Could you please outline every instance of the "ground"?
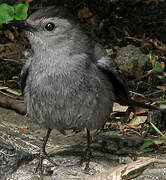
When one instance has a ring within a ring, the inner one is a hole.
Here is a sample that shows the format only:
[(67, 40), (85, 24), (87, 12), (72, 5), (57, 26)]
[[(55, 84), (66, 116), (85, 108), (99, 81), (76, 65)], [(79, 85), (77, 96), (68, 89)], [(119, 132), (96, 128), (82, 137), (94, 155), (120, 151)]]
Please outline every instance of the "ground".
[[(164, 154), (154, 152), (152, 153), (140, 151), (137, 147), (143, 142), (143, 138), (138, 136), (129, 137), (113, 131), (92, 132), (93, 142), (91, 146), (92, 148), (92, 157), (90, 163), (90, 171), (84, 171), (85, 163), (78, 165), (86, 147), (86, 135), (85, 131), (77, 133), (68, 130), (66, 137), (57, 131), (53, 130), (49, 139), (46, 150), (53, 161), (59, 165), (57, 166), (52, 166), (46, 159), (44, 162), (44, 171), (43, 180), (54, 180), (52, 179), (64, 180), (68, 179), (75, 180), (82, 180), (86, 179), (90, 180), (107, 179), (111, 180), (113, 178), (117, 180), (126, 179), (140, 180), (144, 179), (149, 180), (157, 180), (158, 178), (161, 180), (165, 180), (166, 158)], [(0, 171), (0, 179), (5, 180), (38, 180), (42, 178), (35, 170), (37, 165), (37, 157), (35, 154), (38, 152), (42, 142), (42, 137), (45, 136), (46, 130), (31, 120), (18, 114), (13, 111), (0, 108), (0, 162), (1, 166)]]
[[(166, 16), (165, 12), (166, 6), (166, 2), (162, 0), (140, 0), (132, 1), (128, 0), (110, 1), (64, 1), (62, 2), (67, 6), (83, 25), (85, 29), (89, 31), (89, 35), (105, 47), (110, 54), (116, 61), (120, 62), (119, 66), (122, 73), (125, 77), (133, 98), (142, 102), (152, 102), (159, 107), (165, 108), (166, 98), (165, 92), (166, 88), (166, 70), (165, 66), (166, 60)], [(115, 152), (121, 155), (130, 153), (131, 146), (135, 147), (134, 152), (138, 150), (141, 145), (145, 143), (142, 137), (149, 138), (152, 143), (147, 147), (151, 151), (163, 154), (165, 151), (165, 140), (157, 140), (153, 141), (152, 139), (159, 136), (148, 123), (152, 119), (154, 123), (165, 135), (165, 126), (164, 119), (161, 114), (155, 111), (150, 111), (136, 108), (134, 112), (128, 111), (119, 106), (117, 111), (124, 112), (123, 116), (115, 113), (105, 127), (106, 133), (111, 133), (111, 137), (115, 142), (108, 143), (109, 140), (103, 143), (103, 139), (108, 139), (103, 135), (96, 143), (101, 148), (97, 151), (94, 143), (94, 153), (98, 154), (95, 159), (100, 163), (91, 162), (96, 172), (102, 172), (103, 163), (107, 164), (104, 159), (110, 156), (110, 152)], [(5, 95), (11, 98), (22, 100), (19, 93), (19, 74), (25, 57), (29, 56), (31, 53), (30, 47), (27, 40), (22, 32), (8, 25), (0, 25), (0, 98)], [(66, 139), (63, 135), (58, 134), (55, 130), (51, 138), (51, 147), (55, 146), (56, 152), (58, 151), (56, 145), (60, 142), (60, 150), (71, 145), (81, 144), (85, 145), (84, 142), (85, 134), (74, 134)], [(23, 120), (14, 128), (23, 133), (36, 131), (32, 136), (28, 141), (33, 141), (32, 146), (36, 151), (40, 145), (38, 138), (45, 134), (41, 133), (37, 125), (26, 124)], [(119, 133), (130, 136), (136, 135), (140, 137), (139, 142), (134, 139), (137, 143), (128, 147), (127, 153), (123, 151), (119, 145), (120, 140), (112, 136), (112, 133), (119, 134)], [(75, 159), (72, 154), (73, 150), (68, 149), (70, 153), (59, 163), (64, 164), (68, 161), (74, 163), (79, 160), (79, 156)], [(52, 3), (51, 1), (31, 2), (31, 8), (41, 7)], [(6, 123), (10, 119), (7, 115), (3, 115), (1, 123), (3, 128), (4, 119)], [(138, 71), (138, 73), (125, 74), (126, 71), (123, 68), (131, 69), (132, 73)], [(22, 165), (15, 174), (15, 177), (19, 176), (22, 171)], [(109, 153), (101, 156), (103, 149), (106, 149)], [(74, 174), (78, 170), (75, 166), (73, 171), (67, 170)], [(23, 172), (28, 174), (30, 170), (26, 164), (27, 172)], [(35, 160), (29, 163), (34, 167)], [(87, 176), (83, 174), (77, 174), (78, 176), (83, 177)], [(124, 62), (130, 64), (121, 67)], [(115, 121), (120, 115), (121, 121)], [(140, 61), (138, 57), (141, 57), (141, 63), (138, 67)], [(81, 168), (79, 168), (79, 173), (82, 173)], [(75, 146), (79, 149), (83, 146)], [(61, 159), (60, 153), (57, 158)], [(131, 121), (127, 120), (129, 115)], [(57, 173), (61, 171), (58, 167)], [(56, 168), (52, 172), (56, 173)], [(36, 132), (40, 132), (37, 136)], [(77, 153), (80, 155), (82, 151)], [(56, 135), (55, 140), (53, 135)], [(129, 163), (128, 160), (124, 162)], [(20, 137), (24, 139), (26, 137)], [(35, 145), (33, 143), (38, 143)]]

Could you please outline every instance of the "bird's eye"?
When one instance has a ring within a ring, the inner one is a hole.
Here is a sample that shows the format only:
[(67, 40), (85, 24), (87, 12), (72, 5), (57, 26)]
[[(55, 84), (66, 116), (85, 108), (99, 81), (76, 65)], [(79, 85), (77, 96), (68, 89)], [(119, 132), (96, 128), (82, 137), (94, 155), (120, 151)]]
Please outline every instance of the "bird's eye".
[(45, 28), (47, 31), (51, 31), (54, 30), (55, 26), (55, 24), (51, 22), (51, 23), (46, 24)]

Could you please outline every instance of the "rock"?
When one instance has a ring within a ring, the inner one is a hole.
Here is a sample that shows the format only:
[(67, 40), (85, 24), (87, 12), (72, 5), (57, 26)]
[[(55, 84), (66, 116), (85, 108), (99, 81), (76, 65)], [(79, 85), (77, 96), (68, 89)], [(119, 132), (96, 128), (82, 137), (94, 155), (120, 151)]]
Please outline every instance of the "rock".
[[(55, 167), (46, 160), (44, 162), (44, 171), (43, 180), (65, 180), (67, 179), (76, 180), (90, 179), (97, 175), (109, 173), (108, 168), (112, 173), (112, 169), (117, 169), (122, 166), (137, 162), (130, 157), (137, 149), (140, 144), (142, 144), (142, 137), (130, 137), (116, 134), (112, 134), (109, 132), (104, 132), (96, 135), (96, 131), (92, 132), (93, 137), (92, 150), (92, 154), (93, 156), (90, 162), (90, 170), (88, 174), (84, 171), (85, 163), (81, 166), (79, 166), (80, 158), (86, 147), (86, 132), (74, 133), (68, 130), (66, 137), (57, 131), (53, 130), (47, 145), (46, 149), (52, 160), (59, 165)], [(19, 115), (13, 111), (0, 108), (0, 180), (38, 180), (42, 178), (34, 172), (37, 164), (37, 159), (35, 155), (38, 151), (41, 144), (41, 139), (45, 134), (46, 130), (40, 127), (39, 126), (23, 116)], [(160, 179), (165, 178), (164, 171), (165, 167), (158, 163), (159, 167), (155, 167), (155, 171), (158, 171), (157, 176), (161, 172)], [(142, 177), (153, 177), (150, 179), (155, 179), (156, 175), (147, 166), (146, 173), (142, 174)], [(155, 158), (166, 159), (165, 155), (157, 154), (141, 154), (141, 156), (150, 156), (154, 155)], [(30, 129), (28, 134), (19, 131), (19, 127), (25, 125)]]
[(146, 71), (147, 65), (149, 61), (146, 55), (142, 53), (140, 49), (132, 45), (128, 45), (127, 47), (123, 47), (118, 51), (117, 56), (115, 59), (123, 75), (127, 78), (138, 78), (143, 75)]
[(94, 140), (94, 142), (100, 144), (102, 148), (102, 152), (103, 151), (120, 155), (126, 155), (126, 156), (130, 154), (139, 154), (139, 152), (137, 152), (138, 147), (142, 145), (144, 141), (143, 138), (144, 137), (134, 136), (127, 136), (119, 134), (112, 134), (109, 132), (103, 132), (105, 133), (100, 133)]
[(15, 171), (16, 171), (19, 166), (28, 161), (31, 161), (33, 159), (33, 155), (26, 152), (20, 150), (16, 150), (11, 144), (10, 142), (5, 142), (5, 138), (6, 140), (7, 138), (1, 136), (0, 139), (0, 179), (3, 180), (4, 180), (11, 174)]

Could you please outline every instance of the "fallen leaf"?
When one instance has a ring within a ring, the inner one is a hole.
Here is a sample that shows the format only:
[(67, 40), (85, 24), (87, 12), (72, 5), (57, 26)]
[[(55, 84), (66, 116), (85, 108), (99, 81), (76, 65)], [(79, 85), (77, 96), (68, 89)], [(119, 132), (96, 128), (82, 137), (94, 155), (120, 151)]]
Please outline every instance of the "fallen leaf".
[(148, 112), (150, 110), (140, 107), (134, 107), (134, 114), (137, 115), (143, 114)]
[(152, 67), (154, 67), (156, 62), (156, 58), (153, 57), (151, 61)]
[(26, 134), (30, 134), (29, 128), (27, 126), (23, 125), (19, 127), (19, 131), (22, 133)]
[(132, 111), (129, 115), (129, 118), (130, 120), (134, 118), (134, 113)]
[(139, 102), (146, 102), (147, 100), (147, 99), (144, 95), (139, 93), (133, 92), (130, 91), (131, 95), (132, 95), (132, 99)]
[(157, 86), (155, 87), (161, 90), (165, 90), (164, 91), (166, 90), (166, 86)]
[(21, 96), (21, 93), (17, 91), (10, 88), (7, 88), (6, 91), (12, 94), (17, 96)]
[(157, 49), (162, 50), (166, 50), (166, 45), (159, 41), (160, 40), (154, 39), (156, 40), (152, 39), (149, 39), (149, 42)]
[(88, 8), (84, 8), (78, 11), (78, 16), (80, 19), (87, 18), (91, 17), (93, 15)]
[(164, 71), (165, 65), (165, 63), (164, 62), (160, 62), (161, 67)]
[(0, 86), (0, 90), (2, 90), (14, 95), (19, 96), (21, 96), (21, 93), (8, 87), (4, 86)]
[(113, 112), (126, 112), (128, 108), (128, 106), (123, 106), (117, 103), (114, 103), (113, 106)]
[(89, 21), (91, 25), (95, 28), (98, 27), (99, 23), (100, 22), (98, 17), (96, 16), (94, 16), (90, 18)]
[(136, 159), (138, 160), (125, 164), (116, 166), (116, 167), (108, 169), (108, 170), (103, 173), (93, 176), (85, 180), (117, 180), (128, 179), (132, 179), (139, 176), (139, 175), (153, 163), (162, 163), (166, 164), (166, 160), (153, 158), (149, 157), (140, 157)]
[(0, 90), (5, 90), (9, 88), (5, 86), (0, 86)]
[(145, 123), (146, 119), (147, 121), (147, 116), (135, 116), (128, 124), (130, 125), (137, 126), (141, 124)]
[(4, 31), (5, 36), (11, 40), (14, 40), (15, 37), (14, 37), (13, 33), (9, 30), (8, 29)]

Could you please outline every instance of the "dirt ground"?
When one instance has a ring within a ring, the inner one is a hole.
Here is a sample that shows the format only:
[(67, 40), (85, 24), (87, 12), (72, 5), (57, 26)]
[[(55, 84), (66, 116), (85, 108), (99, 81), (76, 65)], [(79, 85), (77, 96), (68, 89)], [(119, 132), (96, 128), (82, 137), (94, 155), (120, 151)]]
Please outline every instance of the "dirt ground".
[[(156, 61), (159, 61), (161, 64), (163, 72), (165, 72), (166, 50), (166, 40), (165, 36), (166, 32), (166, 16), (165, 12), (166, 8), (166, 2), (163, 0), (143, 0), (145, 1), (138, 0), (132, 1), (128, 0), (110, 1), (101, 0), (93, 1), (66, 1), (64, 0), (60, 2), (71, 10), (74, 15), (78, 18), (93, 39), (104, 45), (108, 49), (113, 49), (113, 56), (115, 57), (119, 48), (126, 46), (129, 44), (136, 45), (134, 46), (139, 47), (144, 54), (151, 56), (150, 60), (153, 66)], [(29, 48), (27, 41), (21, 32), (9, 26), (1, 25), (0, 28), (0, 61), (1, 65), (0, 70), (0, 80), (9, 80), (14, 76), (18, 76), (20, 69), (20, 60), (22, 57), (22, 51)], [(30, 10), (34, 9), (48, 5), (53, 4), (58, 4), (59, 1), (33, 1), (30, 5)], [(10, 69), (10, 73), (8, 73), (8, 69)]]
[[(161, 103), (165, 105), (166, 97), (165, 91), (166, 89), (166, 70), (165, 66), (166, 60), (166, 40), (165, 36), (166, 32), (166, 1), (162, 0), (137, 0), (133, 1), (129, 0), (109, 1), (105, 0), (89, 1), (70, 1), (64, 0), (60, 3), (70, 9), (74, 16), (78, 18), (80, 22), (91, 37), (104, 46), (115, 60), (121, 50), (123, 53), (120, 58), (122, 62), (129, 61), (129, 67), (131, 63), (135, 64), (144, 63), (143, 61), (134, 57), (136, 52), (138, 52), (136, 56), (144, 57), (149, 62), (140, 66), (138, 70), (133, 69), (132, 72), (141, 71), (140, 75), (133, 77), (126, 75), (125, 76), (132, 98), (138, 101), (149, 102), (154, 102), (158, 107)], [(0, 93), (16, 99), (20, 99), (20, 90), (19, 76), (24, 59), (31, 55), (30, 45), (25, 37), (23, 32), (11, 26), (0, 24), (0, 83)], [(59, 4), (61, 1), (41, 1), (32, 1), (30, 5), (30, 11), (42, 7), (54, 4)], [(129, 45), (137, 49), (137, 50), (131, 51), (132, 48), (127, 49), (123, 52), (123, 48)], [(130, 55), (126, 59), (122, 58), (124, 52)], [(165, 124), (161, 124), (162, 129), (165, 130)], [(122, 69), (120, 69), (123, 75), (124, 75)], [(136, 113), (140, 110), (136, 109)], [(160, 124), (161, 120), (156, 124)]]
[[(142, 57), (144, 56), (148, 62), (146, 65), (142, 65), (139, 71), (143, 71), (141, 74), (133, 77), (126, 75), (125, 76), (132, 98), (141, 102), (149, 102), (158, 106), (162, 106), (166, 109), (166, 69), (165, 65), (166, 61), (166, 1), (164, 0), (95, 0), (89, 1), (87, 0), (71, 1), (64, 0), (60, 2), (72, 11), (73, 15), (77, 17), (84, 28), (92, 38), (104, 46), (113, 58), (116, 59), (122, 49), (130, 45), (140, 51)], [(19, 75), (25, 58), (31, 55), (30, 45), (25, 37), (23, 32), (11, 26), (0, 24), (0, 95), (15, 99), (20, 100), (20, 90)], [(116, 132), (117, 130), (126, 135), (136, 135), (151, 138), (160, 136), (154, 131), (148, 123), (152, 119), (159, 129), (165, 134), (165, 125), (164, 118), (157, 112), (149, 112), (148, 110), (136, 108), (132, 113), (128, 112), (127, 117), (130, 116), (131, 123), (128, 124), (117, 123), (112, 120), (116, 118), (116, 114), (108, 123), (105, 128), (107, 130)], [(54, 4), (59, 4), (59, 1), (53, 1), (49, 0), (41, 1), (32, 1), (30, 5), (30, 10)], [(165, 141), (158, 141), (151, 144), (150, 150), (155, 152), (156, 148), (159, 153), (165, 153)], [(130, 64), (137, 60), (134, 58), (129, 58), (129, 64)], [(126, 123), (126, 119), (123, 114), (121, 119)], [(131, 53), (129, 57), (133, 57), (136, 55)], [(122, 111), (122, 107), (118, 107), (120, 111)], [(134, 64), (139, 64), (140, 62), (134, 62)], [(130, 54), (128, 49), (126, 53)], [(125, 62), (125, 59), (120, 60)], [(135, 123), (139, 120), (138, 124)], [(124, 115), (126, 113), (124, 109)]]

